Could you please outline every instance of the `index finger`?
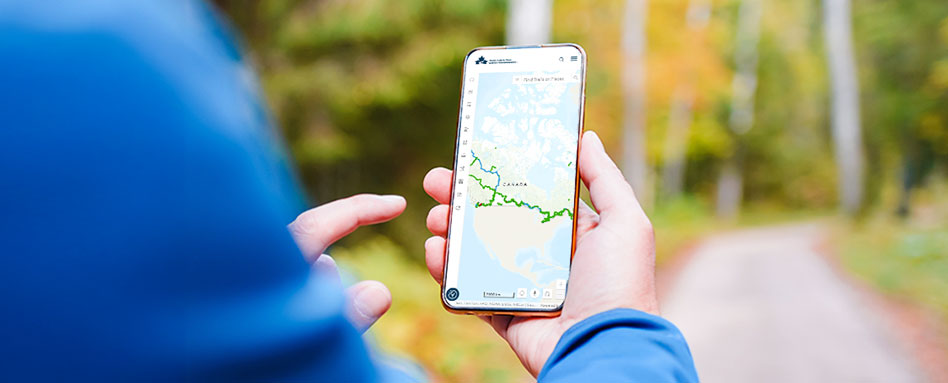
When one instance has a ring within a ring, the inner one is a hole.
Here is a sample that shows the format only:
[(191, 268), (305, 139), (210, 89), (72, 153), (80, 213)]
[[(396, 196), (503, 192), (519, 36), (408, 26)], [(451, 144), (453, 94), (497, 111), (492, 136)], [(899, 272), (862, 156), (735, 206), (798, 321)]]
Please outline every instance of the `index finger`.
[(406, 208), (406, 202), (403, 197), (395, 195), (387, 195), (361, 194), (328, 203), (302, 213), (293, 222), (288, 225), (290, 232), (306, 259), (311, 262), (315, 261), (329, 245), (354, 231), (361, 226), (388, 221), (399, 215)]

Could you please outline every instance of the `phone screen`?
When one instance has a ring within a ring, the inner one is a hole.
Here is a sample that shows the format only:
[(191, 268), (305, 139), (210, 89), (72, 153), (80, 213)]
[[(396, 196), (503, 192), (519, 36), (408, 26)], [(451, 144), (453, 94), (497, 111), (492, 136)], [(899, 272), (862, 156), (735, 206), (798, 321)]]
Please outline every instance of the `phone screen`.
[(583, 115), (585, 68), (585, 54), (577, 45), (566, 44), (549, 46), (477, 48), (465, 60), (458, 130), (442, 299), (447, 308), (458, 311), (531, 312), (554, 312), (560, 309), (565, 298), (575, 238), (575, 213), (578, 195), (577, 153)]

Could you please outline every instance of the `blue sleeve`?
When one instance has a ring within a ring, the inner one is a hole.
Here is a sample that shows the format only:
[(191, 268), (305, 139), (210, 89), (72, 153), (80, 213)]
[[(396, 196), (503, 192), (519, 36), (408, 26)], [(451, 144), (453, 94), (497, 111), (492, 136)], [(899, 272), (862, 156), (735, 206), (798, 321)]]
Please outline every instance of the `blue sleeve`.
[(312, 276), (285, 227), (303, 205), (280, 139), (257, 95), (255, 79), (214, 12), (201, 2), (184, 0), (70, 2), (33, 0), (16, 2), (0, 1), (0, 255), (0, 381), (291, 381), (370, 382), (396, 374), (377, 371), (359, 333), (345, 320), (340, 287)]
[(687, 343), (677, 328), (665, 319), (636, 310), (626, 309), (615, 309), (588, 318), (573, 326), (564, 333), (539, 375), (537, 380), (542, 383), (565, 382), (646, 382), (651, 383), (674, 382), (699, 382)]

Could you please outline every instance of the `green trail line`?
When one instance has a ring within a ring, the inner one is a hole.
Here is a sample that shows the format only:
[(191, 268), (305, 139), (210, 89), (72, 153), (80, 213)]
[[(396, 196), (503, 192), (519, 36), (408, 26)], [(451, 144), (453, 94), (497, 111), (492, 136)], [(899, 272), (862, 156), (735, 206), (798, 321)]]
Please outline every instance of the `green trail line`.
[(537, 206), (511, 198), (502, 193), (497, 190), (500, 184), (500, 176), (496, 170), (496, 166), (491, 166), (490, 170), (484, 169), (483, 165), (478, 157), (472, 152), (473, 160), (470, 165), (471, 166), (478, 162), (482, 171), (497, 175), (498, 179), (497, 185), (493, 187), (484, 184), (482, 179), (472, 174), (468, 174), (472, 179), (476, 180), (479, 186), (486, 190), (493, 192), (490, 200), (486, 203), (477, 202), (474, 207), (482, 207), (500, 205), (496, 200), (499, 195), (501, 197), (501, 201), (521, 207), (525, 206), (531, 209), (534, 209), (544, 216), (540, 223), (546, 223), (554, 218), (566, 214), (572, 221), (573, 217), (572, 213), (568, 208), (564, 208), (558, 211), (552, 213)]

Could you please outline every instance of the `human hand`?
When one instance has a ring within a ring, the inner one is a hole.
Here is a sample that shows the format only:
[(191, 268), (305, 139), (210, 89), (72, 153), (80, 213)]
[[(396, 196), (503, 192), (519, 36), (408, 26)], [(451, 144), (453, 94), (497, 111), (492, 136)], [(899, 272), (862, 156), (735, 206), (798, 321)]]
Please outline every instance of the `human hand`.
[[(311, 263), (316, 271), (332, 278), (338, 278), (338, 271), (334, 260), (328, 255), (323, 253), (330, 245), (362, 226), (388, 221), (398, 216), (405, 210), (406, 202), (402, 196), (392, 195), (361, 194), (330, 202), (302, 213), (287, 227), (306, 260)], [(347, 318), (361, 331), (365, 331), (390, 308), (392, 300), (391, 294), (385, 285), (377, 281), (361, 281), (348, 288), (346, 293), (348, 302), (346, 310)]]
[[(573, 325), (593, 315), (617, 308), (631, 308), (654, 314), (659, 313), (654, 284), (654, 237), (651, 224), (637, 201), (633, 191), (605, 150), (598, 136), (590, 131), (583, 135), (578, 166), (581, 178), (589, 190), (591, 200), (598, 213), (581, 201), (577, 215), (576, 248), (572, 262), (566, 299), (560, 316), (551, 318), (501, 315), (482, 316), (509, 345), (529, 372), (537, 376), (563, 333)], [(427, 267), (436, 281), (442, 283), (452, 174), (449, 169), (435, 168), (426, 175), (423, 185), (426, 192), (441, 204), (431, 209), (427, 218), (427, 226), (434, 235), (425, 242)]]

